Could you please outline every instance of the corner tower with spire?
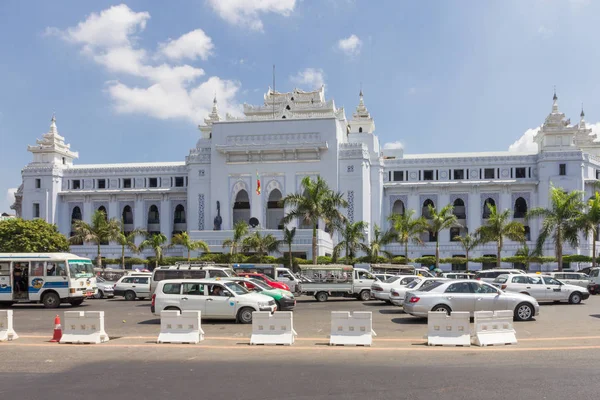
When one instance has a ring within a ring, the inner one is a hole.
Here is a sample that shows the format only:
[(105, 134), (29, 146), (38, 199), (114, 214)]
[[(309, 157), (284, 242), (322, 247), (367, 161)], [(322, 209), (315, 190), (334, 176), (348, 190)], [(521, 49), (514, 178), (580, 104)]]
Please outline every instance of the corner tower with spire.
[(359, 94), (359, 103), (356, 110), (353, 114), (352, 119), (348, 122), (349, 130), (349, 134), (358, 133), (367, 133), (372, 134), (375, 130), (375, 126), (374, 121), (366, 107), (364, 103), (364, 98), (362, 88)]
[(579, 125), (570, 125), (570, 119), (565, 119), (565, 114), (559, 111), (558, 105), (557, 101), (558, 97), (555, 89), (553, 97), (552, 111), (546, 118), (542, 126), (534, 137), (534, 141), (538, 144), (538, 152), (551, 151), (561, 151), (575, 149), (575, 138), (579, 129)]
[(51, 119), (50, 129), (47, 133), (43, 134), (41, 139), (36, 139), (36, 145), (29, 145), (27, 150), (33, 154), (33, 164), (48, 164), (69, 166), (73, 164), (73, 160), (78, 158), (78, 153), (70, 150), (70, 144), (65, 144), (64, 138), (59, 133), (57, 128), (55, 115), (53, 115)]

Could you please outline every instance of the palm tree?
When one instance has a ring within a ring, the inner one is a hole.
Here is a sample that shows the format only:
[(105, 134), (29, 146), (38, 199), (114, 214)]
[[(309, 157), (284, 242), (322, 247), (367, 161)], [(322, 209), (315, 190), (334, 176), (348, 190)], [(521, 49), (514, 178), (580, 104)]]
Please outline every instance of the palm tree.
[(484, 225), (477, 229), (477, 233), (481, 239), (481, 243), (495, 242), (497, 246), (497, 257), (496, 264), (499, 269), (501, 266), (501, 252), (503, 247), (504, 239), (507, 238), (511, 240), (521, 242), (525, 241), (525, 230), (522, 223), (514, 221), (510, 221), (510, 210), (508, 209), (502, 212), (498, 212), (497, 207), (491, 204), (487, 204), (490, 214)]
[(586, 239), (588, 239), (591, 232), (592, 240), (592, 267), (596, 267), (596, 242), (598, 239), (598, 227), (600, 224), (600, 194), (595, 191), (595, 196), (588, 201), (587, 208), (581, 215), (579, 218), (578, 224), (583, 231)]
[(296, 193), (287, 195), (283, 200), (283, 205), (291, 208), (287, 215), (283, 219), (283, 224), (288, 224), (293, 221), (298, 219), (306, 223), (310, 223), (312, 227), (312, 246), (313, 264), (317, 265), (317, 231), (319, 220), (323, 220), (325, 224), (325, 229), (332, 234), (336, 226), (346, 219), (339, 209), (348, 205), (342, 194), (331, 190), (324, 179), (319, 176), (314, 180), (307, 176), (301, 181), (301, 190), (302, 194)]
[(421, 244), (423, 243), (420, 237), (420, 234), (427, 231), (427, 223), (423, 217), (413, 218), (415, 211), (411, 209), (412, 210), (406, 210), (404, 214), (399, 214), (393, 213), (387, 218), (391, 223), (391, 229), (387, 234), (391, 236), (396, 241), (401, 244), (404, 244), (405, 248), (405, 262), (409, 263), (408, 244), (409, 242), (413, 242), (417, 244)]
[(252, 234), (244, 238), (242, 244), (242, 248), (244, 252), (246, 252), (254, 250), (261, 260), (262, 261), (263, 257), (268, 254), (274, 252), (279, 252), (279, 242), (274, 235), (270, 234), (262, 235), (258, 230)]
[(295, 237), (296, 231), (296, 226), (289, 230), (286, 226), (284, 229), (283, 235), (283, 239), (281, 241), (282, 244), (286, 244), (288, 246), (288, 250), (289, 264), (290, 269), (294, 269), (293, 268), (292, 245)]
[(156, 259), (155, 260), (155, 268), (157, 268), (160, 260), (162, 260), (163, 253), (164, 249), (168, 248), (169, 246), (164, 244), (168, 241), (166, 236), (162, 233), (157, 233), (153, 234), (149, 234), (139, 247), (141, 251), (147, 248), (150, 248), (154, 251)]
[(515, 254), (516, 257), (520, 257), (523, 258), (523, 262), (526, 266), (526, 270), (529, 271), (531, 262), (534, 262), (539, 260), (539, 255), (536, 249), (530, 249), (526, 243), (523, 243), (523, 247), (519, 248)]
[(369, 252), (369, 247), (362, 242), (366, 239), (365, 231), (369, 225), (363, 221), (358, 221), (353, 223), (346, 223), (344, 227), (341, 231), (341, 239), (333, 250), (333, 258), (337, 259), (342, 249), (345, 249), (345, 253), (346, 263), (352, 264), (353, 259), (358, 251)]
[(105, 213), (97, 209), (92, 216), (91, 225), (81, 220), (75, 220), (73, 227), (73, 236), (69, 238), (70, 243), (75, 244), (92, 243), (97, 245), (97, 262), (99, 267), (102, 267), (101, 252), (101, 244), (102, 244), (117, 240), (121, 231), (121, 223), (115, 218), (108, 220)]
[(187, 254), (188, 264), (191, 260), (191, 251), (200, 249), (206, 253), (211, 252), (207, 243), (201, 240), (197, 240), (195, 241), (190, 238), (187, 232), (182, 232), (174, 235), (171, 241), (172, 245), (181, 245), (187, 249)]
[(121, 231), (118, 236), (116, 240), (122, 248), (122, 257), (121, 255), (123, 269), (125, 269), (125, 249), (128, 248), (132, 252), (136, 254), (140, 252), (139, 246), (135, 245), (135, 237), (140, 236), (148, 235), (146, 231), (142, 229), (137, 229), (126, 233)]
[(439, 269), (439, 233), (443, 230), (451, 228), (451, 227), (460, 226), (457, 222), (457, 218), (453, 211), (454, 208), (452, 204), (447, 205), (438, 212), (430, 203), (428, 206), (428, 212), (429, 216), (426, 220), (429, 231), (434, 235), (436, 240), (435, 263), (435, 267)]
[(229, 246), (230, 250), (230, 255), (235, 258), (241, 246), (242, 239), (247, 235), (248, 231), (248, 224), (244, 221), (239, 221), (235, 223), (233, 231), (233, 238), (225, 240), (222, 245), (224, 248)]
[(459, 235), (454, 237), (453, 239), (459, 242), (462, 246), (465, 251), (466, 261), (466, 268), (468, 271), (469, 252), (476, 248), (480, 243), (480, 239), (476, 236), (470, 234), (466, 234), (464, 237)]
[(551, 187), (550, 192), (550, 207), (547, 209), (542, 207), (534, 208), (528, 211), (526, 219), (543, 218), (541, 229), (536, 242), (536, 249), (539, 254), (542, 254), (542, 249), (546, 240), (551, 237), (555, 248), (555, 254), (558, 265), (558, 270), (562, 272), (563, 250), (563, 245), (565, 241), (574, 248), (578, 246), (579, 242), (579, 232), (581, 221), (581, 216), (584, 205), (582, 201), (582, 192), (578, 191), (573, 191), (568, 193), (559, 188)]
[(392, 254), (384, 249), (383, 251), (383, 246), (387, 245), (393, 240), (393, 236), (388, 233), (384, 233), (376, 223), (373, 230), (373, 237), (368, 247), (368, 255), (371, 262), (377, 262), (379, 257), (380, 253), (384, 254), (387, 259), (391, 258)]

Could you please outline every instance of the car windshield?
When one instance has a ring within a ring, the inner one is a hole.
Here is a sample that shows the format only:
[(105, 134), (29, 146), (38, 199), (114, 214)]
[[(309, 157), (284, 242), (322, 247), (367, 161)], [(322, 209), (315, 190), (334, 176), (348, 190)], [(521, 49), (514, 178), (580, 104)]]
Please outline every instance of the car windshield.
[(93, 266), (92, 266), (91, 262), (79, 261), (69, 261), (69, 271), (71, 278), (90, 278), (94, 276)]
[(264, 290), (272, 290), (272, 288), (261, 281), (257, 279), (250, 279), (250, 283), (255, 286)]
[(227, 282), (223, 284), (232, 292), (236, 294), (241, 295), (249, 293), (249, 291), (235, 282)]
[(104, 283), (106, 282), (105, 279), (104, 279), (101, 277), (97, 277), (96, 279), (98, 283)]
[(419, 291), (428, 292), (437, 287), (438, 287), (444, 283), (443, 281), (425, 281), (423, 285), (419, 290)]
[(416, 287), (421, 281), (420, 279), (417, 279), (413, 281), (406, 286), (408, 289), (412, 289)]
[(505, 283), (507, 280), (508, 276), (506, 275), (499, 275), (494, 281), (494, 283)]
[(398, 276), (393, 276), (388, 278), (383, 282), (388, 283), (392, 283), (396, 281), (401, 278)]
[(549, 277), (544, 277), (544, 280), (546, 284), (555, 285), (561, 285), (561, 283), (557, 280), (553, 278)]

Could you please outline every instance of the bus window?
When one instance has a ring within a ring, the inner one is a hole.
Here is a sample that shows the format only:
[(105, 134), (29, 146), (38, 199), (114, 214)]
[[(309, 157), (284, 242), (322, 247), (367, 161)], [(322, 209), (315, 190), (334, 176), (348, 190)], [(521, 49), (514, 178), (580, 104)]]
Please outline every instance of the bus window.
[(10, 274), (10, 263), (8, 262), (0, 262), (0, 276), (9, 276)]
[(44, 274), (44, 262), (37, 261), (33, 261), (32, 264), (31, 276), (37, 276), (35, 277), (43, 276)]

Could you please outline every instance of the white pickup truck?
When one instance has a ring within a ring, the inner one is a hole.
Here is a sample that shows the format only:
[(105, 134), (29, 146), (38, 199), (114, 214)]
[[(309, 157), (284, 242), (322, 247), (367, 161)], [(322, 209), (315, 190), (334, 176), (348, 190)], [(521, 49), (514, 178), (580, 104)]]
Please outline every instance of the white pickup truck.
[(327, 301), (329, 297), (354, 297), (363, 301), (371, 300), (371, 284), (379, 280), (372, 273), (366, 270), (344, 265), (337, 265), (311, 266), (301, 265), (301, 274), (300, 293), (314, 296), (317, 301), (322, 302)]

